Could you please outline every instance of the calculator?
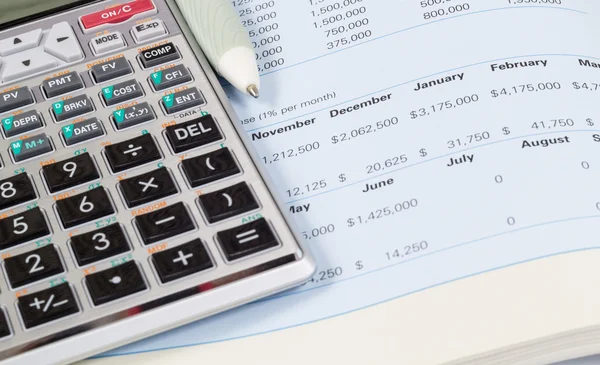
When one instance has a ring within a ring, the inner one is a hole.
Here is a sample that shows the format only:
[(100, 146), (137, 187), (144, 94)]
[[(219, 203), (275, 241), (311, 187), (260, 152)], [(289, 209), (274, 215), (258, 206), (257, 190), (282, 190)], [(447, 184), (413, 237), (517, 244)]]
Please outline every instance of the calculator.
[(314, 273), (315, 261), (295, 236), (267, 184), (264, 171), (241, 128), (216, 77), (173, 0), (84, 1), (50, 0), (15, 0), (0, 3), (0, 123), (0, 360), (2, 364), (51, 364), (72, 362), (299, 285)]

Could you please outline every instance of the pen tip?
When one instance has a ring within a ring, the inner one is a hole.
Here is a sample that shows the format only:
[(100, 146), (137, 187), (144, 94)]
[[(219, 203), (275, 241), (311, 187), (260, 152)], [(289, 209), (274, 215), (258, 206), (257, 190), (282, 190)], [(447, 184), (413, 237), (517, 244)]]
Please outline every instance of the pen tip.
[(247, 89), (248, 93), (255, 98), (258, 98), (259, 96), (259, 90), (257, 86), (253, 84), (252, 84), (247, 87)]

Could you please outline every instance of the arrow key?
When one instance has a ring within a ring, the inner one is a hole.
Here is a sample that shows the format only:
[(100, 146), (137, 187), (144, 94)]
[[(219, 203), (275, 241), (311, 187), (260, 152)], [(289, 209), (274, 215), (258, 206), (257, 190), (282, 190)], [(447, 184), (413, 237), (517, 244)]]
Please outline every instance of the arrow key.
[(72, 62), (83, 59), (83, 54), (80, 46), (71, 26), (68, 22), (59, 22), (61, 23), (54, 24), (47, 37), (44, 46), (44, 50), (48, 53), (66, 62)]
[(48, 70), (56, 67), (58, 63), (55, 58), (46, 53), (41, 48), (35, 48), (29, 50), (8, 56), (3, 59), (5, 63), (3, 67), (2, 80), (4, 82), (8, 82), (34, 74)]
[(38, 46), (42, 36), (42, 29), (36, 29), (25, 33), (21, 34), (15, 37), (6, 39), (0, 40), (0, 56), (6, 56), (26, 50)]

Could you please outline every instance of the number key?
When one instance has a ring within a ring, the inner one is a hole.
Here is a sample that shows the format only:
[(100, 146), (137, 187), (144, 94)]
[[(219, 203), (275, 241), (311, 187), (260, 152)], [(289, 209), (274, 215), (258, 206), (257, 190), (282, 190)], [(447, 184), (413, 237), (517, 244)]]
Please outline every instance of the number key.
[(75, 258), (79, 266), (83, 266), (129, 251), (130, 249), (126, 236), (123, 229), (120, 224), (116, 223), (106, 227), (80, 235), (72, 237), (70, 243)]
[(111, 203), (111, 200), (107, 192), (104, 188), (96, 188), (69, 198), (58, 200), (56, 204), (56, 208), (64, 228), (66, 229), (81, 225), (97, 219), (111, 215), (115, 213), (115, 209)]
[(44, 177), (50, 192), (54, 193), (96, 180), (100, 178), (100, 176), (92, 157), (87, 152), (69, 159), (45, 166), (42, 169)]
[(43, 213), (39, 207), (35, 207), (22, 213), (17, 214), (7, 218), (0, 220), (0, 237), (2, 238), (0, 242), (0, 250), (6, 249), (14, 246), (40, 238), (48, 235), (51, 233)]
[(4, 210), (29, 201), (36, 199), (37, 197), (34, 186), (28, 174), (22, 173), (0, 181), (0, 210)]
[(65, 271), (59, 255), (54, 245), (48, 245), (38, 249), (18, 255), (7, 258), (4, 262), (4, 268), (11, 286), (13, 289), (39, 281), (62, 273)]

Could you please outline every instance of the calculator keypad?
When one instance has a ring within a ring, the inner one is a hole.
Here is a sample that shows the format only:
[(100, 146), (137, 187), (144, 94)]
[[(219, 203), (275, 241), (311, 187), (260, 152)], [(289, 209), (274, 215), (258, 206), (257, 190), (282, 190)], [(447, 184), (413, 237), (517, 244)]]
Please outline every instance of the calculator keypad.
[(5, 349), (30, 348), (69, 329), (110, 317), (108, 322), (149, 309), (147, 303), (165, 305), (192, 294), (201, 298), (205, 289), (217, 290), (224, 283), (245, 278), (289, 261), (299, 251), (221, 103), (196, 57), (164, 0), (109, 1), (104, 5), (93, 3), (75, 10), (69, 18), (60, 14), (36, 22), (36, 27), (22, 31), (0, 30), (0, 140), (4, 140), (0, 156), (0, 269), (0, 362)]

